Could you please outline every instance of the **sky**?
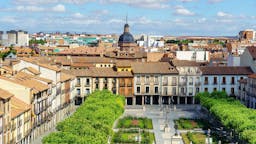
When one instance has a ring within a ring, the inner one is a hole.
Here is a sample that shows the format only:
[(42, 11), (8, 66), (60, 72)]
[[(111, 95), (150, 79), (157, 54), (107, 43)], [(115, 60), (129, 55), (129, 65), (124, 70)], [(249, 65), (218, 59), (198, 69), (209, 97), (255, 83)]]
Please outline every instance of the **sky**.
[(130, 26), (130, 33), (135, 34), (164, 35), (177, 36), (185, 35), (198, 36), (236, 36), (240, 30), (249, 29), (256, 29), (256, 14), (255, 10), (256, 4), (256, 0), (0, 0), (0, 30), (5, 31), (13, 29), (16, 30), (25, 30), (31, 33), (42, 31), (45, 32), (54, 32), (58, 31), (63, 32), (79, 32), (106, 34), (121, 34), (123, 31), (123, 26), (125, 23), (126, 16), (128, 16), (128, 22)]

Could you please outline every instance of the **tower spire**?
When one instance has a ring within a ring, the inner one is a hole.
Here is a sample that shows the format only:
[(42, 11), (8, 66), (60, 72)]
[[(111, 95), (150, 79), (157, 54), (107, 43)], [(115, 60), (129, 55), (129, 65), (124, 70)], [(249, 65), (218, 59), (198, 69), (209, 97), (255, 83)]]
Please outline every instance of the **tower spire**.
[(128, 14), (126, 14), (126, 24), (128, 24)]

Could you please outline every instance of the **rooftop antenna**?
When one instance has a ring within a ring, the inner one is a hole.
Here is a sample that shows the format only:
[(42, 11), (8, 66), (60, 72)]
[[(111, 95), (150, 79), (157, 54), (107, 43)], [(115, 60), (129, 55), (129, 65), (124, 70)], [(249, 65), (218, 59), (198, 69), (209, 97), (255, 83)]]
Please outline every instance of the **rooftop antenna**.
[(126, 14), (126, 24), (128, 24), (128, 14)]

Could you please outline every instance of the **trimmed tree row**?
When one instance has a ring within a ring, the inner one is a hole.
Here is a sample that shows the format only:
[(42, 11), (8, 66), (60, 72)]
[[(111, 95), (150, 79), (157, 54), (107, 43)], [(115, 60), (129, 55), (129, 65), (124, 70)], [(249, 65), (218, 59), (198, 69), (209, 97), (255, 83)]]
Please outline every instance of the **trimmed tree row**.
[(105, 89), (104, 91), (97, 91), (89, 95), (87, 99), (77, 110), (72, 116), (57, 124), (56, 128), (58, 131), (50, 134), (46, 137), (43, 138), (42, 142), (45, 144), (54, 144), (58, 143), (67, 144), (98, 144), (107, 143), (109, 136), (112, 136), (113, 134), (112, 126), (114, 122), (124, 111), (124, 96), (115, 95)]
[(205, 107), (218, 119), (219, 119), (224, 126), (230, 129), (234, 129), (236, 133), (240, 133), (240, 139), (246, 141), (250, 143), (256, 143), (256, 111), (248, 108), (241, 104), (239, 101), (229, 97), (227, 95), (225, 92), (214, 92), (210, 94), (206, 92), (202, 93), (199, 93), (196, 98), (200, 100), (200, 104)]

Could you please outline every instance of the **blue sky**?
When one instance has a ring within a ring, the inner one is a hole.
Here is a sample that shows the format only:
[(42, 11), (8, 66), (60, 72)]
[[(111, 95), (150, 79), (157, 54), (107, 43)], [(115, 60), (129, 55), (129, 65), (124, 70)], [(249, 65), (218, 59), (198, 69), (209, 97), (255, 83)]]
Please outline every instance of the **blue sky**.
[(237, 35), (239, 31), (247, 28), (256, 29), (256, 15), (255, 10), (256, 4), (256, 0), (170, 0), (1, 0), (0, 9), (0, 30), (21, 29), (26, 30), (30, 33), (42, 31), (47, 32), (53, 32), (57, 31), (66, 32), (76, 32), (99, 33), (109, 34), (114, 33), (118, 34), (122, 33), (126, 15), (128, 15), (128, 22), (130, 25), (131, 33), (136, 34), (172, 35), (176, 36), (185, 35), (212, 36), (210, 35), (232, 36)]

